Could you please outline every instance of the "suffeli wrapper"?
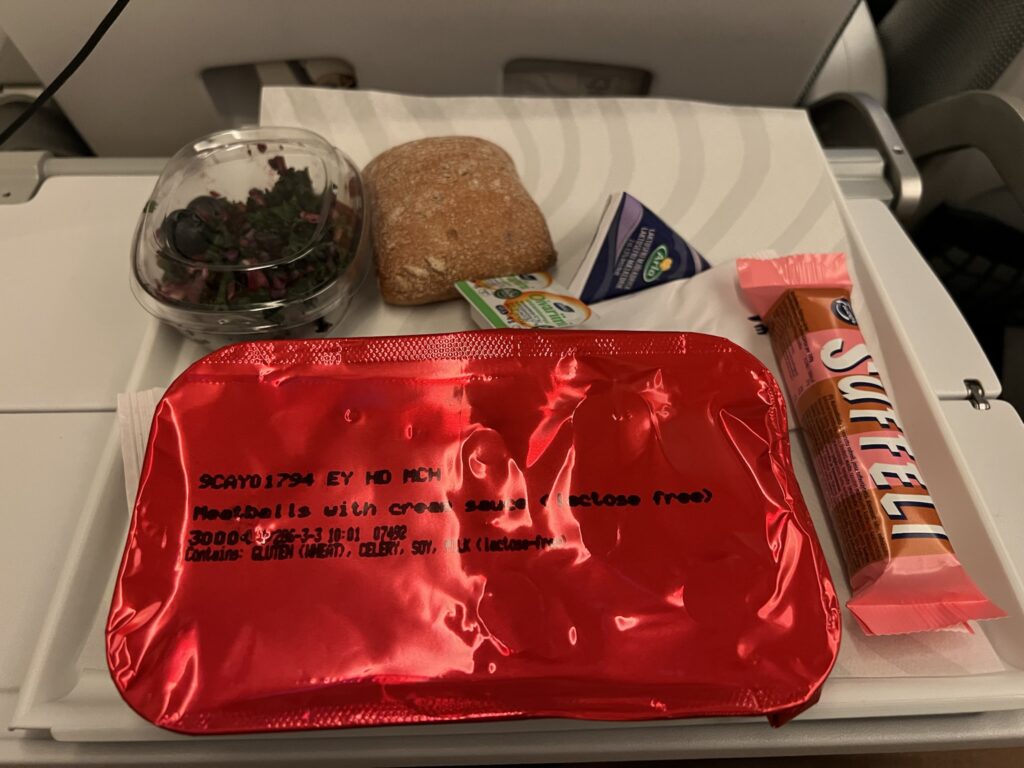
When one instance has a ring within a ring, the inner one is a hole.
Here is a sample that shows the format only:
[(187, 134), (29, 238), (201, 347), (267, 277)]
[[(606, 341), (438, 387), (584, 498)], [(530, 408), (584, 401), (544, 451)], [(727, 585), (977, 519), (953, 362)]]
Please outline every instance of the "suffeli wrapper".
[(845, 562), (853, 594), (847, 606), (867, 634), (895, 634), (938, 629), (1006, 615), (977, 588), (957, 558), (886, 389), (860, 331), (850, 303), (851, 283), (842, 253), (796, 255), (773, 259), (741, 259), (737, 263), (740, 284), (749, 302), (767, 324), (780, 371), (807, 443)]

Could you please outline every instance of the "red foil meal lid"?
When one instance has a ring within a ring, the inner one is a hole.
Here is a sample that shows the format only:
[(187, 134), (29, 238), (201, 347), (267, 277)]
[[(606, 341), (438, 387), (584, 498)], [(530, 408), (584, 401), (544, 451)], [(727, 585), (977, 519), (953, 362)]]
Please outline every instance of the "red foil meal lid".
[(223, 349), (197, 362), (172, 384), (157, 408), (107, 628), (107, 656), (114, 682), (128, 704), (147, 720), (174, 731), (203, 734), (551, 716), (611, 720), (766, 714), (777, 725), (813, 703), (837, 656), (840, 608), (791, 465), (784, 401), (771, 374), (753, 356), (724, 339), (697, 334), (492, 331), (429, 336), (248, 343)]

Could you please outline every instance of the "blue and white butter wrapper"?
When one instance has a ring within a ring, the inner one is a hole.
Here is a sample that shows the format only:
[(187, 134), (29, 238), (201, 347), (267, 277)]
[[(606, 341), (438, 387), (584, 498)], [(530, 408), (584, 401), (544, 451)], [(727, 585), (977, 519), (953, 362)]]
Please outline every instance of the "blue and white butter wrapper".
[(710, 268), (710, 264), (691, 246), (653, 212), (628, 193), (622, 192), (610, 197), (597, 231), (584, 260), (569, 287), (570, 292), (588, 305), (694, 275)]

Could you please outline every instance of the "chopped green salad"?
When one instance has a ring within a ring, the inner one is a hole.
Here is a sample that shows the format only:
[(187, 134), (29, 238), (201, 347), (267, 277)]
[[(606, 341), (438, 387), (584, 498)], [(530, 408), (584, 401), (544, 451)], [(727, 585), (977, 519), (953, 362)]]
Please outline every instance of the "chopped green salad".
[(280, 155), (267, 160), (277, 179), (269, 189), (251, 188), (245, 201), (230, 200), (215, 191), (192, 200), (185, 208), (174, 210), (163, 221), (158, 232), (157, 266), (163, 271), (156, 288), (160, 297), (167, 302), (213, 309), (236, 309), (258, 304), (307, 298), (344, 272), (354, 255), (352, 246), (358, 234), (359, 213), (338, 200), (334, 188), (326, 197), (314, 190), (308, 170), (291, 168)]

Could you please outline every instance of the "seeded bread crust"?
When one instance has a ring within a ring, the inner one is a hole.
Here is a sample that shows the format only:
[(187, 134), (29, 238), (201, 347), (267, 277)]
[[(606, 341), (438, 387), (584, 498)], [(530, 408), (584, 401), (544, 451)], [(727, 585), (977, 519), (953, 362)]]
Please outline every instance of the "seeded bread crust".
[(556, 254), (543, 214), (522, 185), (510, 156), (496, 144), (474, 137), (453, 136), (418, 140), (394, 147), (375, 158), (364, 171), (371, 207), (371, 229), (380, 290), (386, 303), (414, 306), (456, 297), (454, 282), (545, 270), (555, 262)]

